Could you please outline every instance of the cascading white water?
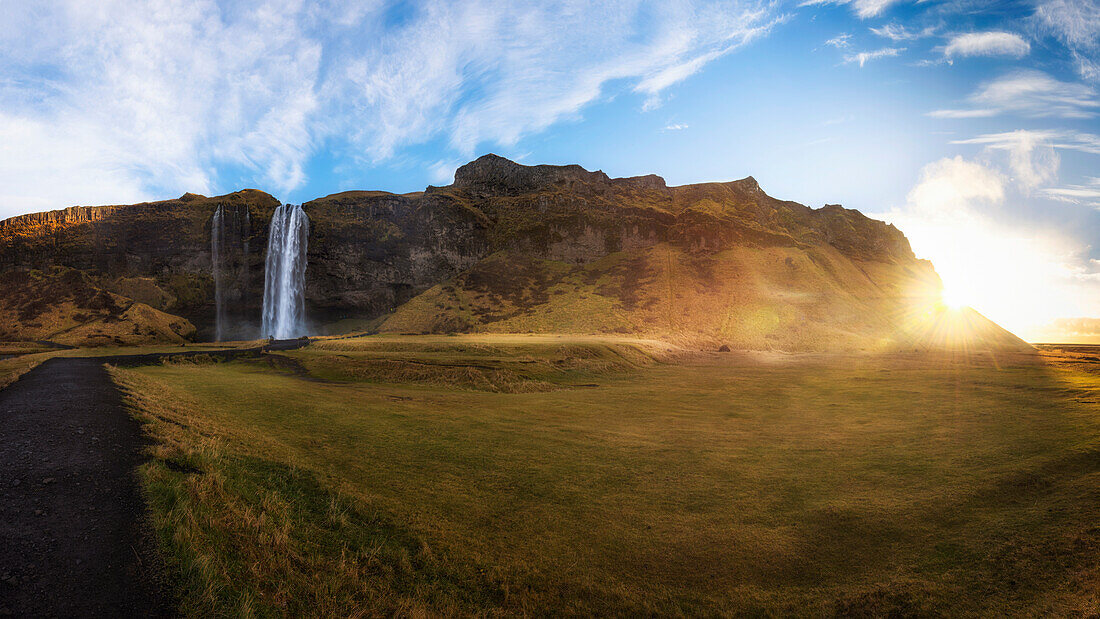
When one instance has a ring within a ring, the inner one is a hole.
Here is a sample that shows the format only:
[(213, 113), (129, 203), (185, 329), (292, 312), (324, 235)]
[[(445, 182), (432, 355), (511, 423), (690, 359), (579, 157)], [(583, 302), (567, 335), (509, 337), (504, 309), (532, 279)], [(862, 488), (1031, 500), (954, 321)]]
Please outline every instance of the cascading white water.
[(224, 331), (227, 323), (224, 299), (225, 251), (225, 217), (223, 207), (219, 204), (211, 221), (211, 262), (215, 293), (215, 341), (222, 341), (224, 337)]
[(306, 256), (308, 247), (309, 219), (300, 205), (281, 205), (276, 210), (271, 220), (265, 268), (265, 282), (262, 321), (263, 336), (284, 339), (298, 337), (305, 334), (304, 299)]

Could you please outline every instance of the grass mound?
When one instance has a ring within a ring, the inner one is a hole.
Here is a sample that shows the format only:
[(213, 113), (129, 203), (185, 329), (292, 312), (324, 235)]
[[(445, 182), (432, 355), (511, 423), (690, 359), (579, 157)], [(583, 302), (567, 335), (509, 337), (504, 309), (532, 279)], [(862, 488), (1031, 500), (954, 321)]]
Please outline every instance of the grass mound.
[(83, 272), (66, 268), (56, 267), (46, 271), (10, 271), (0, 274), (0, 339), (45, 340), (76, 346), (107, 346), (161, 343), (182, 343), (195, 334), (195, 328), (189, 321), (103, 289)]
[(673, 359), (679, 352), (674, 346), (654, 341), (604, 337), (514, 336), (377, 336), (323, 340), (313, 344), (307, 349), (284, 354), (296, 361), (305, 373), (324, 380), (420, 384), (441, 387), (508, 393), (540, 392), (569, 387), (606, 376), (635, 370)]
[(508, 369), (459, 363), (426, 362), (344, 355), (326, 355), (298, 355), (309, 374), (333, 380), (397, 383), (410, 383), (495, 392), (515, 393), (545, 391), (556, 388), (552, 383), (528, 378)]

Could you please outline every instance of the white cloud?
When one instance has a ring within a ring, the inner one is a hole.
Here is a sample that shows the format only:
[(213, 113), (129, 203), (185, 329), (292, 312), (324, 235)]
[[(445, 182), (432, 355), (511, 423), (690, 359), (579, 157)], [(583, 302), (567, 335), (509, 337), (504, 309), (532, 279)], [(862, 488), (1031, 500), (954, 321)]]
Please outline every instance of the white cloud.
[(945, 109), (932, 111), (928, 115), (932, 117), (946, 119), (986, 118), (995, 116), (999, 114), (1001, 110), (991, 109)]
[(1100, 80), (1100, 0), (1040, 0), (1036, 6), (1035, 17), (1043, 28), (1050, 32), (1069, 48), (1077, 64), (1079, 72), (1084, 78), (1091, 80)]
[(1053, 199), (1074, 204), (1090, 206), (1096, 208), (1100, 208), (1100, 188), (1094, 186), (1074, 185), (1068, 185), (1064, 187), (1054, 187), (1042, 189), (1044, 194)]
[[(712, 7), (697, 11), (699, 15), (691, 16), (697, 26), (706, 26), (708, 45), (713, 48), (708, 51), (700, 51), (697, 46), (694, 52), (675, 51), (671, 56), (652, 68), (639, 73), (642, 77), (634, 88), (634, 92), (648, 95), (643, 110), (648, 111), (660, 106), (659, 96), (662, 91), (696, 73), (706, 64), (731, 52), (770, 32), (774, 27), (787, 21), (791, 16), (785, 14), (769, 19), (768, 12), (757, 4), (749, 8), (742, 8), (733, 13), (715, 12)], [(623, 69), (619, 67), (602, 69), (612, 74), (608, 79), (614, 79)], [(678, 33), (671, 41), (673, 48), (682, 45), (680, 38), (682, 33)], [(662, 54), (670, 51), (662, 47)], [(700, 31), (693, 34), (697, 39)], [(696, 47), (700, 41), (695, 40)]]
[(883, 48), (883, 49), (846, 55), (844, 59), (844, 63), (857, 63), (862, 68), (866, 62), (882, 58), (898, 56), (905, 48)]
[[(312, 142), (305, 122), (318, 105), (311, 91), (320, 64), (320, 49), (288, 15), (297, 10), (293, 2), (271, 2), (238, 12), (230, 21), (213, 2), (160, 1), (138, 8), (128, 2), (104, 0), (91, 3), (54, 1), (5, 8), (5, 17), (13, 20), (0, 36), (0, 52), (11, 59), (0, 68), (0, 133), (0, 182), (5, 213), (91, 202), (120, 202), (187, 191), (208, 192), (215, 188), (214, 161), (245, 169), (275, 189), (288, 190), (302, 182), (302, 163)], [(37, 167), (27, 161), (27, 153), (37, 153)]]
[(439, 186), (445, 186), (451, 184), (454, 180), (454, 176), (457, 169), (466, 162), (457, 160), (441, 160), (429, 165), (429, 171), (432, 184)]
[(1018, 145), (1022, 139), (1030, 141), (1047, 143), (1055, 149), (1070, 150), (1093, 154), (1100, 154), (1100, 135), (1071, 130), (1057, 129), (1059, 130), (1020, 130), (1009, 132), (986, 134), (972, 138), (951, 142), (955, 144), (979, 144), (1001, 149), (1010, 149)]
[[(1057, 151), (1068, 150), (1100, 155), (1100, 135), (1070, 130), (1018, 130), (1010, 132), (987, 134), (964, 140), (955, 140), (952, 144), (971, 144), (982, 145), (992, 151), (1002, 151), (1007, 153), (1009, 166), (1020, 186), (1026, 193), (1042, 185), (1057, 180), (1060, 161)], [(1040, 195), (1063, 202), (1100, 208), (1100, 179), (1093, 177), (1084, 177), (1085, 184), (1045, 187), (1039, 190)]]
[(901, 0), (804, 0), (799, 6), (830, 5), (849, 5), (857, 16), (863, 19), (879, 16), (891, 6), (899, 2)]
[(895, 42), (914, 40), (931, 36), (934, 32), (934, 28), (926, 28), (920, 31), (912, 31), (896, 23), (892, 23), (879, 27), (871, 27), (870, 31), (878, 36), (889, 39)]
[[(20, 212), (47, 210), (74, 203), (91, 204), (135, 203), (152, 199), (139, 174), (128, 170), (132, 156), (110, 135), (97, 126), (68, 116), (58, 117), (52, 122), (23, 118), (0, 112), (0, 209), (11, 209), (6, 213), (0, 210), (0, 218)], [(184, 172), (199, 173), (192, 179), (194, 191), (203, 192), (209, 188), (201, 171), (189, 170)], [(71, 189), (75, 187), (80, 191), (77, 197)]]
[(831, 46), (839, 49), (842, 48), (846, 48), (850, 46), (850, 40), (853, 35), (845, 33), (825, 41), (825, 45)]
[(665, 126), (664, 129), (666, 131), (680, 131), (689, 128), (689, 125), (684, 123), (673, 123)]
[(988, 117), (1006, 113), (1014, 113), (1024, 116), (1035, 117), (1092, 118), (1100, 111), (1100, 104), (1096, 90), (1087, 85), (1060, 81), (1042, 72), (1034, 70), (1025, 70), (1008, 74), (985, 83), (966, 99), (972, 107), (964, 109), (948, 109), (933, 111), (928, 115), (939, 118), (965, 118)]
[(954, 144), (983, 144), (990, 150), (1002, 151), (1008, 154), (1009, 164), (1015, 179), (1024, 191), (1029, 191), (1056, 178), (1060, 163), (1060, 159), (1052, 142), (1053, 132), (1025, 130), (1018, 130), (997, 134), (990, 134), (970, 139), (953, 141)]
[(921, 181), (909, 192), (908, 203), (913, 210), (926, 216), (950, 218), (959, 213), (968, 211), (974, 205), (1003, 202), (1005, 195), (1003, 176), (981, 164), (968, 161), (958, 156), (952, 159), (943, 159), (925, 166), (921, 172)]
[(919, 181), (910, 192), (905, 205), (876, 216), (895, 224), (905, 233), (917, 255), (931, 260), (952, 297), (959, 298), (1003, 326), (1026, 338), (1052, 320), (1067, 316), (1093, 315), (1100, 304), (1100, 264), (1088, 259), (1088, 246), (1055, 231), (1005, 222), (1002, 213), (1016, 199), (1008, 192), (1004, 176), (989, 166), (957, 157), (937, 161), (924, 167)]
[(950, 58), (961, 56), (1010, 56), (1018, 58), (1025, 56), (1030, 52), (1030, 44), (1020, 36), (1013, 33), (998, 31), (967, 33), (953, 36), (943, 50), (945, 57)]
[[(0, 207), (0, 215), (90, 201), (115, 202), (194, 191), (232, 190), (218, 181), (234, 177), (285, 193), (305, 184), (305, 164), (320, 145), (364, 162), (385, 160), (406, 146), (441, 137), (465, 157), (485, 143), (507, 145), (564, 119), (576, 117), (585, 106), (601, 98), (612, 81), (656, 104), (671, 86), (700, 70), (704, 65), (765, 34), (783, 19), (769, 0), (614, 0), (570, 0), (563, 4), (499, 0), (429, 1), (397, 5), (381, 2), (274, 0), (237, 4), (205, 0), (46, 0), (34, 3), (5, 3), (0, 38)], [(51, 164), (51, 171), (27, 170), (26, 151)]]

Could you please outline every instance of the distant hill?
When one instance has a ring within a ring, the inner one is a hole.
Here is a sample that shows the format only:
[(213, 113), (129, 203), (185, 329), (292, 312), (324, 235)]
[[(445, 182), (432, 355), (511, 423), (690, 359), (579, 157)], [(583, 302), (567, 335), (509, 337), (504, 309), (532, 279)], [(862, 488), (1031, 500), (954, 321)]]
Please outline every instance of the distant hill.
[[(941, 283), (930, 262), (916, 259), (904, 235), (892, 226), (833, 204), (817, 209), (769, 197), (751, 177), (737, 181), (670, 187), (657, 175), (615, 179), (577, 166), (526, 166), (488, 154), (458, 169), (453, 185), (402, 195), (371, 191), (337, 193), (303, 205), (311, 221), (307, 274), (307, 313), (318, 330), (369, 328), (390, 332), (510, 331), (648, 334), (700, 345), (793, 350), (948, 348), (1022, 348), (1026, 344), (975, 313), (951, 314), (938, 303)], [(226, 210), (232, 319), (240, 335), (257, 335), (268, 221), (278, 201), (263, 192), (248, 190), (214, 198), (189, 194), (177, 200), (118, 207), (82, 207), (0, 221), (0, 270), (64, 267), (80, 270), (107, 291), (194, 322), (201, 338), (211, 332), (213, 287), (210, 263), (210, 220), (219, 204)]]

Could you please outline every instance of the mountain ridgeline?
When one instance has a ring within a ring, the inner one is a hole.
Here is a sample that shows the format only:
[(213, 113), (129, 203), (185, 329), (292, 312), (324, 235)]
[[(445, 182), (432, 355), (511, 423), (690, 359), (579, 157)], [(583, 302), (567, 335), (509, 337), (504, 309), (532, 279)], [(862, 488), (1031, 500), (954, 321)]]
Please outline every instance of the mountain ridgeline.
[[(941, 285), (931, 263), (916, 258), (902, 232), (891, 226), (835, 204), (816, 209), (770, 197), (751, 179), (670, 187), (657, 175), (615, 179), (577, 166), (526, 166), (488, 154), (459, 168), (451, 185), (408, 194), (361, 190), (334, 194), (301, 205), (309, 221), (304, 296), (306, 329), (314, 334), (360, 330), (409, 333), (490, 331), (644, 334), (707, 347), (795, 350), (878, 350), (945, 347), (1020, 348), (1026, 344), (974, 312), (949, 319), (938, 301)], [(0, 340), (48, 339), (68, 344), (123, 343), (192, 339), (260, 337), (269, 228), (280, 202), (262, 191), (247, 190), (212, 198), (190, 194), (172, 200), (123, 206), (77, 207), (0, 221), (0, 293)], [(33, 292), (59, 289), (61, 281), (79, 281), (86, 292), (77, 300)], [(150, 316), (148, 326), (133, 316)]]

